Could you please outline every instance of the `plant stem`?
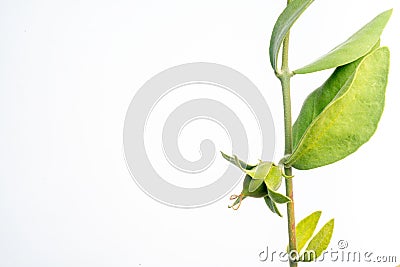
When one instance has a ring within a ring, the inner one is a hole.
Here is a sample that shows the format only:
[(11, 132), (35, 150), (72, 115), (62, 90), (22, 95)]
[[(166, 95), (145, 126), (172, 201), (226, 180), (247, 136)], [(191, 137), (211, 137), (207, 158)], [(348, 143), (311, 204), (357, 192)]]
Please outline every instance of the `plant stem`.
[[(289, 31), (285, 39), (284, 39), (282, 51), (282, 64), (281, 71), (278, 77), (281, 81), (283, 98), (284, 110), (284, 117), (285, 139), (285, 155), (288, 155), (292, 153), (292, 121), (291, 108), (290, 85), (290, 81), (292, 74), (289, 69), (288, 63), (289, 49)], [(288, 227), (289, 243), (289, 252), (297, 250), (296, 240), (295, 217), (295, 213), (293, 193), (293, 185), (292, 178), (285, 178), (286, 194), (292, 201), (287, 204)], [(285, 174), (288, 176), (292, 176), (292, 168), (285, 168)], [(291, 261), (289, 256), (289, 261), (290, 267), (297, 267), (297, 262)], [(289, 4), (291, 0), (287, 0), (287, 4)]]
[[(290, 86), (290, 75), (287, 76), (283, 74), (283, 77), (280, 78), (282, 86), (284, 109), (285, 135), (285, 155), (292, 154), (292, 128), (291, 109)], [(293, 193), (293, 185), (292, 178), (285, 178), (286, 194), (292, 201), (287, 204), (288, 227), (289, 241), (289, 251), (296, 251), (297, 249), (296, 243), (295, 220), (295, 213)], [(285, 168), (285, 173), (288, 177), (292, 176), (292, 168)], [(290, 267), (297, 267), (297, 262), (288, 261), (290, 262)]]

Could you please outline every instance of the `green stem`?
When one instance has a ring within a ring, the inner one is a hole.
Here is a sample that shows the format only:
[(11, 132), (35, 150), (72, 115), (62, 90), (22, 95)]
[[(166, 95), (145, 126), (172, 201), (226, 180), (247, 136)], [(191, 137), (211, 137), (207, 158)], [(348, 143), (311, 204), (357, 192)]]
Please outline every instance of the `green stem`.
[[(283, 43), (282, 54), (282, 65), (280, 73), (278, 74), (278, 78), (280, 79), (282, 87), (283, 100), (284, 108), (284, 117), (285, 139), (285, 155), (288, 155), (292, 153), (292, 121), (291, 108), (290, 85), (290, 80), (293, 75), (290, 71), (288, 66), (289, 46), (289, 31)], [(296, 238), (295, 217), (295, 213), (293, 193), (293, 183), (291, 178), (285, 178), (286, 194), (292, 201), (287, 204), (288, 227), (289, 243), (289, 251), (297, 251)], [(292, 168), (285, 168), (285, 174), (290, 177), (292, 174)], [(297, 267), (297, 262), (291, 261), (289, 260), (290, 267)], [(291, 0), (287, 0), (287, 4), (289, 4)]]
[[(292, 128), (291, 109), (290, 86), (290, 79), (291, 75), (289, 72), (286, 76), (284, 71), (280, 78), (282, 86), (284, 109), (285, 135), (285, 155), (292, 154)], [(293, 185), (292, 178), (285, 178), (286, 194), (292, 201), (287, 204), (288, 227), (289, 241), (289, 251), (296, 251), (297, 249), (296, 243), (295, 214), (294, 202), (293, 193)], [(285, 168), (285, 173), (288, 177), (292, 176), (292, 168)], [(290, 262), (290, 267), (297, 267), (297, 262)]]

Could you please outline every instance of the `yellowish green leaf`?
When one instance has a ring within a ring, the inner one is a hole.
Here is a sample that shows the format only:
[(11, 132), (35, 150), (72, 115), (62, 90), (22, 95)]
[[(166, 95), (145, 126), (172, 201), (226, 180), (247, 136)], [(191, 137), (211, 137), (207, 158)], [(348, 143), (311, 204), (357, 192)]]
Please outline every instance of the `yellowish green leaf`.
[[(349, 78), (330, 101), (331, 94), (327, 94), (325, 101), (328, 103), (309, 125), (300, 139), (297, 143), (293, 153), (285, 162), (286, 165), (290, 165), (298, 169), (311, 169), (330, 164), (344, 158), (355, 151), (363, 144), (368, 141), (374, 133), (376, 129), (384, 108), (386, 87), (388, 78), (390, 54), (388, 48), (384, 47), (375, 50), (363, 58)], [(326, 97), (320, 94), (319, 98)]]
[(387, 10), (376, 17), (354, 34), (347, 40), (316, 61), (304, 67), (294, 71), (297, 74), (304, 74), (337, 67), (350, 63), (360, 58), (369, 52), (378, 41), (382, 33), (392, 14), (392, 10)]

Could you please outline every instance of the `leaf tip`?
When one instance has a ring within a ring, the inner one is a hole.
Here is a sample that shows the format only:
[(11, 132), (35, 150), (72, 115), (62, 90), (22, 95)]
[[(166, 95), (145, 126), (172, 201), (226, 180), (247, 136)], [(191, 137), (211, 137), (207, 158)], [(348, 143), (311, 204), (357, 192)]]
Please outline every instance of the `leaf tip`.
[(389, 18), (393, 13), (393, 8), (389, 9), (383, 12), (383, 13), (388, 14)]
[(389, 9), (379, 14), (376, 18), (376, 19), (379, 18), (383, 19), (384, 23), (384, 26), (386, 26), (386, 25), (390, 19), (392, 15), (393, 11), (393, 8), (392, 8), (390, 9)]

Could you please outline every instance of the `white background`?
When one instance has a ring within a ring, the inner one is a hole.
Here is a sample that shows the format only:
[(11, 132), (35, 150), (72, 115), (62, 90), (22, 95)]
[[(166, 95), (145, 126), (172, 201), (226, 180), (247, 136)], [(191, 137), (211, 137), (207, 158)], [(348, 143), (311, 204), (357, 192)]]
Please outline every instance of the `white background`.
[[(274, 77), (268, 62), (267, 52), (270, 33), (275, 20), (284, 6), (284, 0), (241, 1), (237, 0), (170, 1), (0, 1), (0, 267), (45, 266), (263, 266), (270, 263), (260, 263), (257, 254), (268, 246), (272, 249), (283, 249), (287, 242), (285, 220), (271, 214), (262, 201), (248, 200), (237, 213), (227, 208), (228, 196), (210, 206), (192, 210), (176, 209), (159, 204), (141, 191), (131, 178), (125, 164), (122, 149), (122, 132), (125, 113), (134, 94), (143, 83), (162, 70), (180, 64), (199, 61), (214, 62), (232, 67), (250, 78), (262, 91), (274, 116), (277, 138), (276, 161), (282, 156), (283, 138), (281, 96), (278, 82)], [(400, 150), (398, 139), (400, 51), (398, 43), (400, 19), (400, 3), (395, 0), (368, 1), (356, 0), (316, 1), (293, 28), (290, 59), (293, 68), (302, 66), (329, 50), (379, 13), (391, 7), (395, 8), (393, 16), (382, 37), (382, 44), (391, 46), (392, 64), (385, 111), (375, 136), (357, 152), (340, 163), (307, 172), (296, 172), (295, 185), (297, 220), (316, 210), (323, 210), (323, 223), (333, 216), (336, 220), (332, 246), (340, 239), (349, 241), (349, 249), (374, 252), (378, 255), (396, 255), (399, 262), (398, 199), (399, 177), (396, 150)], [(296, 117), (305, 97), (329, 75), (329, 71), (293, 78), (293, 110)], [(370, 264), (367, 266), (393, 266), (397, 264)], [(286, 263), (272, 263), (276, 266), (286, 266)]]

